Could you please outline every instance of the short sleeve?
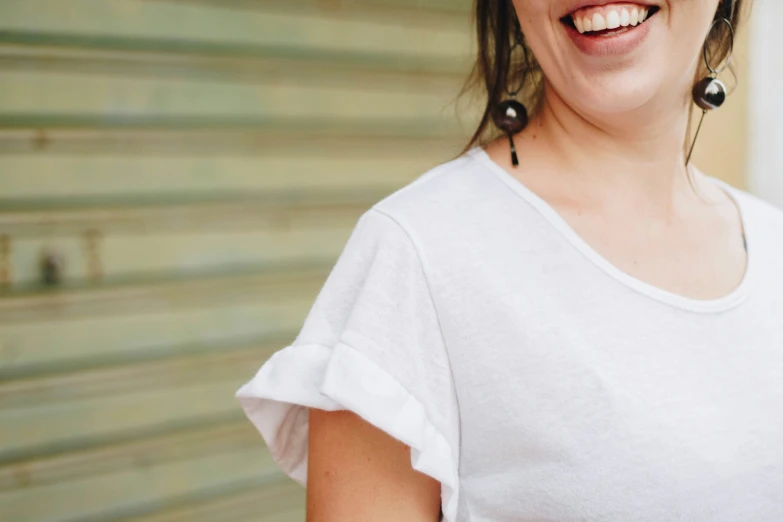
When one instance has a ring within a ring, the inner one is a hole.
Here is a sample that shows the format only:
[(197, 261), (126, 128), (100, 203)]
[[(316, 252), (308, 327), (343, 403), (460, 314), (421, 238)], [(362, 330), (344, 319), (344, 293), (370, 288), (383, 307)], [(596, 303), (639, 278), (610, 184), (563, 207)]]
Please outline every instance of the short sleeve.
[(409, 235), (392, 217), (373, 207), (361, 216), (341, 254), (320, 291), (295, 341), (272, 356), (251, 380), (238, 391), (237, 396), (247, 415), (263, 436), (276, 462), (285, 473), (302, 484), (306, 484), (309, 407), (330, 410), (349, 410), (410, 447), (413, 468), (441, 482), (443, 517), (448, 522), (456, 520), (458, 496), (458, 468), (459, 424), (454, 385), (445, 344), (422, 260)]

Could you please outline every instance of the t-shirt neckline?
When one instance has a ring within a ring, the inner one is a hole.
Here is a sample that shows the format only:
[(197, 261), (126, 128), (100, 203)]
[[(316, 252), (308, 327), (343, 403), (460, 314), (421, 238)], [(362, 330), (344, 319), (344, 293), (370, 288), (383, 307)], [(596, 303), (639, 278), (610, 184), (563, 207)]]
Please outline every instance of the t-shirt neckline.
[(669, 305), (693, 312), (710, 313), (726, 311), (741, 304), (749, 295), (755, 267), (752, 234), (749, 229), (746, 209), (732, 186), (716, 178), (710, 176), (706, 177), (718, 185), (733, 201), (738, 210), (745, 238), (747, 253), (746, 269), (741, 281), (735, 289), (724, 296), (712, 299), (698, 299), (689, 297), (661, 288), (637, 278), (620, 269), (600, 254), (582, 238), (554, 208), (493, 160), (481, 146), (475, 146), (466, 153), (478, 161), (508, 187), (530, 205), (580, 253), (605, 273), (632, 290)]

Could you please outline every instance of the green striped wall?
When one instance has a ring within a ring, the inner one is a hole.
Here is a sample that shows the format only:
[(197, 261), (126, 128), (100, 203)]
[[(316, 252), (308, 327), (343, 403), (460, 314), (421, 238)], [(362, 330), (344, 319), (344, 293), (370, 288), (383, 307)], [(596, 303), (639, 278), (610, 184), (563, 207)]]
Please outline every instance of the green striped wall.
[[(303, 490), (278, 473), (257, 434), (241, 413), (232, 394), (272, 352), (290, 342), (361, 211), (435, 164), (457, 154), (471, 129), (472, 113), (456, 118), (455, 96), (470, 65), (470, 5), (466, 0), (3, 0), (0, 4), (0, 520), (14, 522), (166, 521), (283, 522), (304, 519)], [(63, 261), (57, 285), (42, 283), (40, 260), (49, 252)]]

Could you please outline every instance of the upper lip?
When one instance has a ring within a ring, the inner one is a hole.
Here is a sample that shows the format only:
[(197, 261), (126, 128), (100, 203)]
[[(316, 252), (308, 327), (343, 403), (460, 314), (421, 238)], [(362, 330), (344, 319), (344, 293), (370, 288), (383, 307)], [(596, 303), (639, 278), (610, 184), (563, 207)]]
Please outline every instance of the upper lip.
[(648, 0), (627, 0), (624, 2), (621, 0), (574, 0), (571, 4), (568, 11), (564, 13), (561, 17), (562, 18), (569, 16), (577, 10), (586, 7), (598, 7), (611, 4), (620, 3), (633, 3), (649, 7), (654, 7), (659, 5)]

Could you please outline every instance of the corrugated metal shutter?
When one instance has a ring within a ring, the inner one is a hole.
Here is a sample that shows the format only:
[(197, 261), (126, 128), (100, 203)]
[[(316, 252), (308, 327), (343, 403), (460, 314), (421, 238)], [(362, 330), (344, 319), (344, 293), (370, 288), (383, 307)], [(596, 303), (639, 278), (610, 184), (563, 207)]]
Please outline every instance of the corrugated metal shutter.
[(269, 353), (291, 341), (358, 215), (372, 203), (436, 163), (457, 153), (471, 125), (460, 126), (452, 104), (466, 70), (470, 45), (468, 0), (178, 0), (4, 0), (0, 5), (0, 521), (286, 521), (303, 519), (303, 490), (278, 474), (253, 428), (244, 419), (232, 395)]

